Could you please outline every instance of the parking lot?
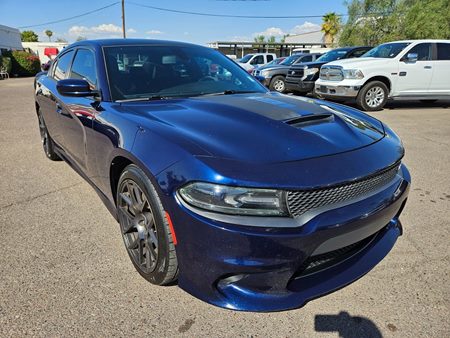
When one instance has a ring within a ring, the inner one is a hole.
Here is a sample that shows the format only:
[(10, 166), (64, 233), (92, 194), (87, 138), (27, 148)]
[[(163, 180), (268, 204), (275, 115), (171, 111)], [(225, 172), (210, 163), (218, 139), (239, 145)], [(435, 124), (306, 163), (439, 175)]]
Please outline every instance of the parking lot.
[(117, 224), (88, 183), (84, 182), (65, 162), (52, 162), (46, 159), (42, 150), (34, 107), (32, 78), (0, 80), (0, 336), (20, 337), (25, 335), (42, 336), (172, 336), (177, 335), (219, 337), (323, 337), (450, 337), (450, 247), (450, 102), (439, 102), (425, 105), (421, 103), (390, 103), (387, 109), (372, 114), (390, 125), (402, 137), (406, 150), (405, 161), (411, 172), (413, 182), (408, 202), (402, 218), (404, 233), (388, 257), (366, 276), (346, 288), (309, 303), (301, 309), (275, 313), (244, 313), (220, 309), (199, 301), (175, 286), (159, 287), (149, 284), (135, 271), (126, 253)]

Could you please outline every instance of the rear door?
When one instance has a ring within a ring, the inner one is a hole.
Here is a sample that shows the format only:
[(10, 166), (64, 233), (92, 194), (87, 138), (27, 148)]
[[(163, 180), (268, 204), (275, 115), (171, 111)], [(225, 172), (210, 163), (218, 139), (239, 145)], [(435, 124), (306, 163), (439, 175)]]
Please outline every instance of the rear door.
[(433, 69), (433, 73), (431, 82), (429, 90), (430, 95), (450, 95), (450, 43), (441, 42), (435, 44), (435, 51), (434, 56), (432, 63)]
[[(86, 169), (87, 161), (86, 142), (88, 133), (92, 133), (92, 126), (97, 112), (95, 108), (96, 102), (94, 98), (90, 97), (60, 97), (60, 105), (61, 113), (60, 115), (61, 127), (64, 131), (64, 136), (62, 142), (62, 146), (68, 154), (81, 168)], [(98, 85), (94, 51), (86, 48), (79, 48), (76, 52), (70, 70), (68, 78), (79, 79), (85, 80), (89, 83), (91, 90), (96, 90)]]
[[(426, 95), (429, 91), (430, 86), (433, 73), (432, 51), (433, 43), (419, 43), (404, 53), (399, 62), (399, 68), (397, 84), (396, 86), (398, 95)], [(417, 54), (418, 58), (416, 62), (411, 62), (407, 61), (406, 56), (413, 53)]]

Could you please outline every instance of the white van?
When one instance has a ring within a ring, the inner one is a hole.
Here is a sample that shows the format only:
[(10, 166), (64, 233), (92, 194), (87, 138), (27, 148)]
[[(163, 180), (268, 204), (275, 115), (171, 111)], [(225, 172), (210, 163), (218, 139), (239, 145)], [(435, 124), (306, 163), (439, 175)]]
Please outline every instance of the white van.
[(359, 58), (334, 61), (322, 66), (320, 72), (320, 77), (315, 84), (315, 93), (320, 97), (339, 100), (348, 99), (356, 99), (357, 106), (366, 111), (373, 111), (382, 109), (388, 99), (428, 100), (450, 99), (450, 40), (409, 40), (386, 43), (374, 48)]

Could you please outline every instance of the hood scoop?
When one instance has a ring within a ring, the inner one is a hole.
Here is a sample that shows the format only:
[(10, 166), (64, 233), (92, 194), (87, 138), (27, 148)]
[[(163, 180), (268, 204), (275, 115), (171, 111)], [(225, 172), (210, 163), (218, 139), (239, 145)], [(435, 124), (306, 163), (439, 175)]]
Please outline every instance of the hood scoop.
[(334, 115), (330, 113), (327, 113), (323, 114), (315, 114), (300, 116), (293, 118), (285, 120), (283, 122), (294, 127), (299, 128), (310, 125), (315, 124), (331, 122), (334, 120)]

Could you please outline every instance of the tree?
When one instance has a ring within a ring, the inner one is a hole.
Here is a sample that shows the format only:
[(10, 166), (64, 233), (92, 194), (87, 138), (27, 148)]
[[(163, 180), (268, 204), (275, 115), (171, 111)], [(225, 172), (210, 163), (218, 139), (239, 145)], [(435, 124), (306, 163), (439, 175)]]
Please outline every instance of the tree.
[(65, 38), (59, 37), (54, 41), (58, 42), (67, 43), (68, 42)]
[(35, 32), (31, 30), (29, 30), (21, 32), (21, 41), (24, 42), (38, 42), (38, 36)]
[(265, 41), (265, 36), (263, 35), (259, 35), (255, 37), (254, 40), (255, 42), (260, 43), (264, 43)]
[(276, 41), (276, 40), (275, 36), (268, 36), (270, 37), (266, 38), (266, 41), (269, 43), (275, 43)]
[(86, 37), (82, 36), (78, 36), (76, 40), (77, 41), (81, 41), (86, 40)]
[(334, 12), (330, 12), (332, 13), (328, 13), (323, 16), (323, 22), (321, 28), (322, 32), (324, 32), (325, 36), (325, 43), (327, 46), (332, 45), (330, 46), (334, 45), (335, 38), (338, 33), (339, 33), (341, 25), (341, 18)]
[(286, 37), (290, 36), (290, 34), (287, 34), (283, 35), (283, 36), (280, 40), (281, 43), (285, 43)]
[(48, 37), (49, 39), (50, 42), (51, 40), (51, 36), (52, 38), (53, 32), (50, 30), (46, 30), (45, 33)]

